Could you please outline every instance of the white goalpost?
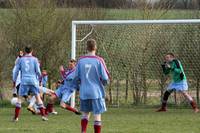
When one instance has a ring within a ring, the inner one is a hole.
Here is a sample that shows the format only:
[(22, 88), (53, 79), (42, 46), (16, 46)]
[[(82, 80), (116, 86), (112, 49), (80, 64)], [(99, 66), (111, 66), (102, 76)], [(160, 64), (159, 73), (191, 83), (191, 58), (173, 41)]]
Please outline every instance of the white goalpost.
[[(86, 40), (89, 38), (93, 31), (93, 28), (86, 33), (82, 38), (78, 40), (77, 37), (77, 27), (81, 25), (88, 25), (92, 26), (103, 25), (120, 25), (118, 26), (125, 25), (152, 25), (150, 24), (157, 25), (163, 25), (184, 24), (200, 24), (200, 19), (183, 19), (179, 20), (86, 20), (76, 21), (72, 21), (71, 34), (71, 57), (72, 59), (76, 59), (77, 55), (77, 42), (81, 42)], [(74, 93), (71, 98), (71, 106), (74, 107), (75, 105), (75, 93)]]

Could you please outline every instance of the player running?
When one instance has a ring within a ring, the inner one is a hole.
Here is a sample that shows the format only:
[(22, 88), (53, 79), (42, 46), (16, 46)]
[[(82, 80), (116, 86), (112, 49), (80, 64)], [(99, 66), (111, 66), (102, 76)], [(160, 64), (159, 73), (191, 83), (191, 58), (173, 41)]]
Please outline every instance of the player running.
[(86, 133), (88, 122), (90, 116), (90, 112), (93, 112), (94, 118), (94, 132), (96, 133), (100, 133), (101, 131), (101, 123), (102, 125), (101, 118), (101, 114), (105, 112), (107, 109), (106, 110), (105, 97), (105, 93), (104, 86), (108, 83), (109, 79), (109, 74), (104, 61), (101, 57), (97, 56), (96, 55), (97, 46), (96, 45), (96, 41), (92, 39), (91, 39), (87, 41), (87, 48), (88, 54), (84, 56), (80, 57), (80, 58), (77, 64), (74, 83), (80, 82), (80, 109), (83, 113), (81, 121), (81, 133)]
[(73, 112), (78, 115), (82, 115), (81, 114), (77, 109), (71, 107), (67, 104), (65, 103), (69, 102), (71, 96), (74, 91), (74, 89), (72, 87), (73, 82), (72, 82), (74, 78), (75, 71), (76, 61), (72, 59), (73, 60), (70, 60), (68, 64), (68, 68), (69, 69), (65, 70), (62, 65), (60, 68), (60, 70), (63, 81), (63, 85), (62, 83), (57, 90), (56, 90), (54, 94), (52, 94), (49, 102), (47, 105), (46, 110), (47, 114), (49, 113), (53, 113), (54, 115), (53, 110), (54, 110), (53, 106), (57, 98), (59, 98), (61, 100), (60, 105), (62, 108), (70, 111)]
[(199, 112), (199, 110), (195, 101), (187, 92), (188, 88), (187, 79), (180, 61), (177, 59), (176, 59), (174, 54), (173, 53), (169, 53), (165, 55), (165, 61), (163, 65), (162, 63), (163, 73), (166, 75), (171, 74), (173, 78), (171, 83), (169, 85), (167, 89), (164, 94), (163, 101), (162, 99), (162, 104), (161, 108), (156, 111), (159, 112), (166, 112), (167, 110), (167, 102), (168, 98), (173, 91), (176, 91), (181, 93), (190, 103), (195, 113)]
[(20, 84), (18, 100), (16, 104), (15, 112), (14, 121), (18, 121), (19, 115), (21, 108), (21, 97), (23, 96), (27, 96), (29, 92), (36, 97), (36, 100), (40, 110), (40, 112), (42, 116), (42, 120), (44, 120), (45, 121), (49, 119), (45, 116), (45, 111), (44, 106), (39, 93), (39, 86), (38, 77), (41, 77), (41, 73), (39, 65), (38, 60), (37, 58), (32, 56), (32, 49), (30, 46), (26, 46), (28, 47), (25, 47), (25, 56), (22, 57), (17, 61), (16, 68), (14, 71), (13, 78), (13, 83), (14, 87), (16, 86), (16, 82), (19, 72), (21, 72), (21, 84)]

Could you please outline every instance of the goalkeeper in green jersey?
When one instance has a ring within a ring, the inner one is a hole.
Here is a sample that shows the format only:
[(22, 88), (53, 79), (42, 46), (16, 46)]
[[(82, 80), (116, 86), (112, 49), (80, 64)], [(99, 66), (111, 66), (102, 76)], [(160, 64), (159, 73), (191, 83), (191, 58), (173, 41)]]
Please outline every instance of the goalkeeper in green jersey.
[(168, 98), (173, 91), (180, 92), (190, 103), (195, 113), (199, 112), (199, 110), (195, 101), (187, 92), (188, 88), (187, 79), (180, 61), (177, 59), (176, 59), (174, 54), (173, 53), (169, 53), (165, 55), (164, 60), (165, 60), (163, 64), (162, 65), (163, 73), (166, 75), (171, 74), (172, 78), (172, 80), (164, 94), (162, 101), (162, 105), (160, 109), (157, 110), (157, 112), (166, 112), (167, 110), (167, 102)]

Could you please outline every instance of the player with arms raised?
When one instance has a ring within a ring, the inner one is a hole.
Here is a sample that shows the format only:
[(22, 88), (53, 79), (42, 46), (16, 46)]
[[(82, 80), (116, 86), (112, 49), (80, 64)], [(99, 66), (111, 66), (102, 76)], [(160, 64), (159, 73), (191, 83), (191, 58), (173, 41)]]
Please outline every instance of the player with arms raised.
[(39, 93), (39, 85), (38, 78), (41, 77), (41, 73), (38, 60), (37, 58), (32, 56), (32, 49), (30, 46), (26, 46), (28, 47), (25, 47), (25, 56), (22, 57), (17, 61), (16, 68), (13, 74), (13, 84), (15, 88), (16, 81), (19, 73), (20, 71), (21, 75), (21, 84), (20, 84), (18, 100), (16, 104), (15, 112), (14, 121), (18, 121), (20, 111), (21, 107), (21, 97), (23, 96), (27, 96), (29, 92), (30, 93), (36, 97), (36, 100), (39, 107), (42, 118), (44, 121), (48, 120), (46, 116), (45, 115), (45, 111), (44, 106)]
[(170, 74), (172, 74), (173, 80), (169, 85), (167, 89), (164, 94), (164, 96), (162, 102), (162, 107), (156, 111), (159, 112), (163, 112), (167, 111), (167, 102), (168, 98), (173, 91), (176, 91), (181, 93), (190, 103), (192, 107), (196, 113), (200, 111), (199, 110), (195, 101), (187, 92), (188, 88), (187, 79), (180, 61), (176, 59), (174, 54), (173, 53), (169, 53), (165, 55), (165, 61), (163, 65), (162, 63), (163, 72), (165, 75)]
[(74, 83), (80, 82), (80, 109), (83, 113), (81, 123), (81, 133), (86, 133), (86, 131), (90, 114), (90, 112), (93, 112), (94, 118), (94, 132), (96, 133), (100, 133), (101, 131), (101, 114), (105, 112), (106, 111), (105, 98), (105, 93), (104, 86), (108, 83), (109, 79), (109, 74), (104, 61), (102, 58), (95, 55), (97, 50), (96, 41), (92, 39), (91, 39), (87, 41), (87, 48), (88, 54), (84, 56), (80, 57), (79, 61), (78, 61), (76, 70)]

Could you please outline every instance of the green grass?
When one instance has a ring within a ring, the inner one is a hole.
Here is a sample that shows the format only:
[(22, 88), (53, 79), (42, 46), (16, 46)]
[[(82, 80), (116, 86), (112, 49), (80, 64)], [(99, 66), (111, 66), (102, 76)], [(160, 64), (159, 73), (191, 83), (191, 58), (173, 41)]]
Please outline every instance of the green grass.
[[(122, 109), (114, 108), (110, 108), (103, 116), (103, 128), (102, 132), (105, 133), (199, 133), (200, 129), (199, 123), (200, 119), (199, 114), (195, 114), (189, 109), (171, 109), (166, 113), (156, 113), (153, 108), (151, 109), (142, 109), (128, 108)], [(48, 133), (79, 133), (80, 127), (79, 122), (80, 124), (80, 117), (73, 114), (69, 112), (62, 110), (59, 108), (55, 109), (60, 113), (56, 116), (50, 116), (48, 122), (42, 122), (39, 116), (34, 116), (30, 114), (24, 109), (21, 117), (19, 122), (15, 123), (11, 122), (11, 115), (13, 111), (13, 108), (0, 108), (0, 133), (8, 133), (12, 132), (17, 133), (27, 132)], [(88, 133), (93, 133), (92, 118), (89, 125)]]

